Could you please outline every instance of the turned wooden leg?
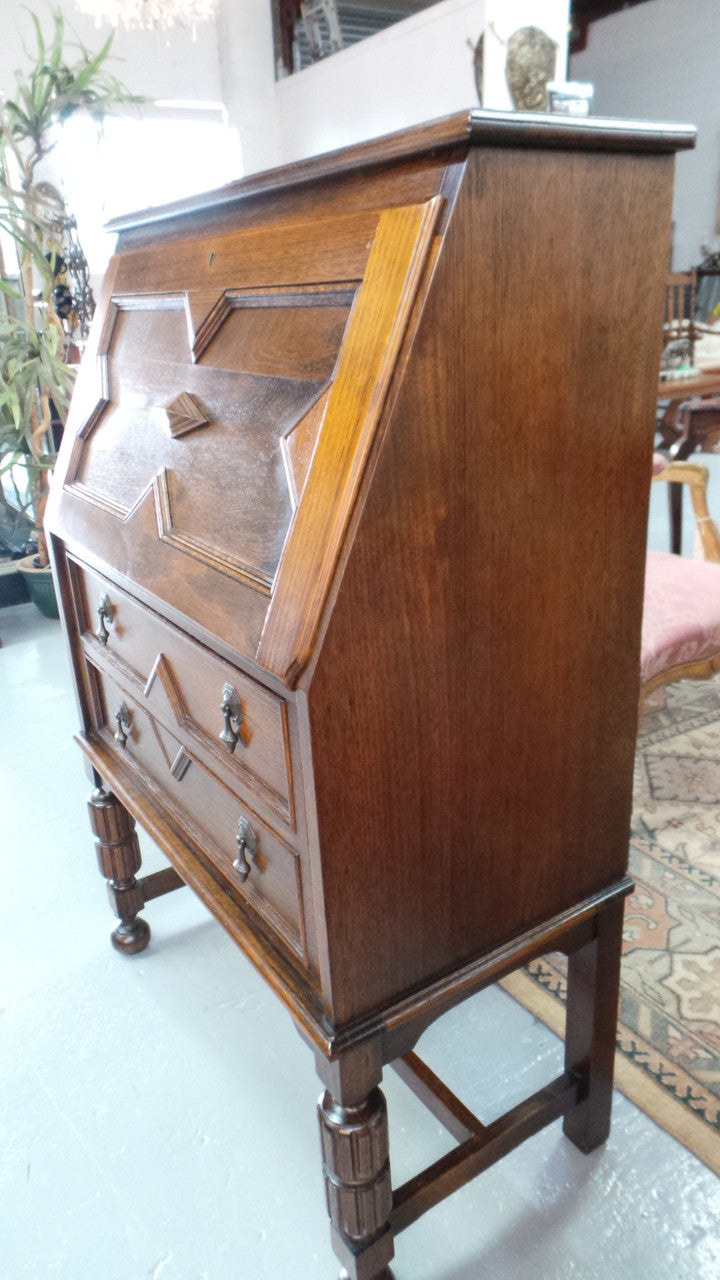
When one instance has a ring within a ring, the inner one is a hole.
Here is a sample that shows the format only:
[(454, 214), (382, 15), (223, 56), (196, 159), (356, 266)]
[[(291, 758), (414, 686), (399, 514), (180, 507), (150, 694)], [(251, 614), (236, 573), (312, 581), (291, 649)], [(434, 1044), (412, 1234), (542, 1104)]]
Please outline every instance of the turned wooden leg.
[(140, 952), (147, 946), (150, 936), (150, 928), (144, 920), (138, 917), (138, 912), (145, 906), (145, 897), (142, 886), (136, 881), (136, 873), (141, 867), (141, 855), (133, 818), (113, 794), (99, 787), (91, 794), (88, 804), (92, 828), (96, 838), (96, 850), (100, 869), (107, 881), (108, 895), (115, 914), (119, 917), (120, 923), (111, 935), (112, 945), (119, 951), (129, 955)]
[(392, 1204), (386, 1101), (379, 1088), (374, 1088), (363, 1101), (352, 1105), (341, 1105), (328, 1091), (321, 1098), (318, 1109), (328, 1210), (330, 1214), (334, 1249), (344, 1266), (340, 1280), (393, 1280), (388, 1264), (394, 1253), (392, 1233), (389, 1222)]
[(610, 1123), (618, 1008), (623, 916), (623, 900), (609, 904), (599, 912), (595, 939), (569, 956), (565, 1054), (565, 1069), (578, 1072), (585, 1083), (580, 1103), (564, 1116), (564, 1132), (582, 1152), (590, 1152), (607, 1140)]

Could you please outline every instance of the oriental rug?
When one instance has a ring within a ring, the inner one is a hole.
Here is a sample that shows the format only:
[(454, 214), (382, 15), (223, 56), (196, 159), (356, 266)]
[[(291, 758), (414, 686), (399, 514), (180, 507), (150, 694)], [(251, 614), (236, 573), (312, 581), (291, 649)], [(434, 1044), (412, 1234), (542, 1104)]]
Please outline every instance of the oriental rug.
[[(720, 1175), (720, 678), (709, 682), (682, 682), (662, 691), (645, 707), (638, 739), (630, 865), (635, 890), (626, 903), (615, 1085), (650, 1117)], [(504, 988), (560, 1035), (564, 1032), (565, 957), (551, 954), (504, 981)]]

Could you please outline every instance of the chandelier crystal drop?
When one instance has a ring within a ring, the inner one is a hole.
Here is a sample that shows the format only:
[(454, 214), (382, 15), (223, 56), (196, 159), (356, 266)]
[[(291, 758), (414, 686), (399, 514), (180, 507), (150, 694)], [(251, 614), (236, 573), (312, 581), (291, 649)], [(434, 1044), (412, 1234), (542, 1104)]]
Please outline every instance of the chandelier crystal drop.
[(216, 13), (218, 0), (76, 0), (78, 9), (94, 19), (96, 24), (109, 23), (115, 27), (121, 26), (131, 29), (147, 29), (191, 26), (211, 19)]

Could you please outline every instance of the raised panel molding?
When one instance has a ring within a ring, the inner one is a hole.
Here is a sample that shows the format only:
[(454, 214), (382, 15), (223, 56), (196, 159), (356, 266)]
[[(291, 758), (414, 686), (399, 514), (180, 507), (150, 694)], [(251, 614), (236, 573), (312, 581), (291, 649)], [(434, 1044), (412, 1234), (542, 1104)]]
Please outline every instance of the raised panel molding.
[(191, 329), (191, 343), (193, 360), (198, 361), (207, 349), (233, 311), (243, 309), (311, 307), (351, 307), (360, 281), (349, 281), (339, 285), (333, 284), (316, 284), (299, 286), (291, 289), (281, 287), (249, 290), (226, 289), (213, 303), (210, 309), (200, 318), (201, 309), (206, 304), (208, 295), (203, 293), (198, 297), (189, 292), (186, 296), (186, 311)]
[[(225, 289), (220, 295), (209, 291), (114, 296), (109, 305), (99, 342), (96, 367), (98, 386), (98, 400), (75, 437), (64, 485), (65, 490), (124, 524), (132, 520), (152, 495), (158, 540), (205, 566), (241, 582), (264, 595), (271, 596), (274, 578), (272, 541), (256, 550), (269, 566), (223, 547), (222, 524), (216, 523), (216, 540), (205, 538), (196, 514), (183, 521), (176, 496), (187, 489), (171, 465), (160, 465), (132, 498), (132, 481), (127, 480), (124, 503), (119, 493), (107, 494), (87, 470), (88, 449), (94, 436), (102, 427), (109, 410), (123, 408), (123, 396), (113, 384), (112, 351), (122, 313), (175, 311), (186, 317), (188, 378), (195, 365), (199, 377), (215, 388), (227, 415), (228, 395), (227, 377), (235, 372), (246, 380), (244, 393), (259, 396), (259, 412), (265, 413), (263, 397), (280, 395), (285, 406), (278, 420), (278, 442), (288, 501), (286, 520), (296, 510), (323, 420), (329, 386), (327, 379), (316, 385), (309, 377), (283, 379), (275, 373), (276, 391), (267, 375), (196, 363), (207, 353), (233, 312), (320, 308), (338, 311), (329, 321), (331, 338), (352, 306), (358, 282), (244, 290)], [(148, 388), (141, 385), (152, 436), (162, 420), (173, 439), (181, 439), (201, 429), (223, 429), (211, 407), (187, 385), (169, 401), (148, 407)], [(267, 475), (274, 509), (281, 500), (276, 474), (269, 468)], [(321, 365), (338, 357), (323, 336)], [(140, 393), (132, 383), (125, 394), (129, 402)], [(219, 360), (235, 359), (226, 343)], [(237, 345), (237, 361), (241, 364), (244, 356), (242, 344)], [(235, 511), (245, 498), (239, 492), (235, 497)], [(248, 413), (239, 399), (237, 414)], [(149, 449), (161, 458), (162, 448)]]

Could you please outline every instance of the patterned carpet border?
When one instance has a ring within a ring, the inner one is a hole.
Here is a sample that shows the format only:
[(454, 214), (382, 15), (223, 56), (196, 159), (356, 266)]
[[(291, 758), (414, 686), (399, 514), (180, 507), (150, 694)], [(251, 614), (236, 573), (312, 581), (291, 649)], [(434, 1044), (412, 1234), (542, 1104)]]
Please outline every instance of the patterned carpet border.
[[(644, 714), (638, 744), (630, 869), (636, 888), (626, 905), (615, 1080), (619, 1090), (720, 1176), (720, 678), (705, 684), (686, 682), (665, 690)], [(502, 982), (503, 988), (560, 1036), (564, 1034), (567, 965), (563, 956), (551, 955), (535, 962)]]
[[(651, 1062), (636, 1062), (631, 1055), (626, 1057), (619, 1037), (615, 1066), (615, 1087), (663, 1129), (694, 1154), (720, 1177), (720, 1136), (709, 1127), (703, 1114), (696, 1111), (687, 1096), (674, 1096), (668, 1089), (668, 1075), (659, 1064), (654, 1071)], [(500, 985), (516, 1000), (545, 1023), (560, 1038), (564, 1038), (565, 1010), (561, 1000), (539, 985), (524, 972), (518, 972), (503, 980)]]

